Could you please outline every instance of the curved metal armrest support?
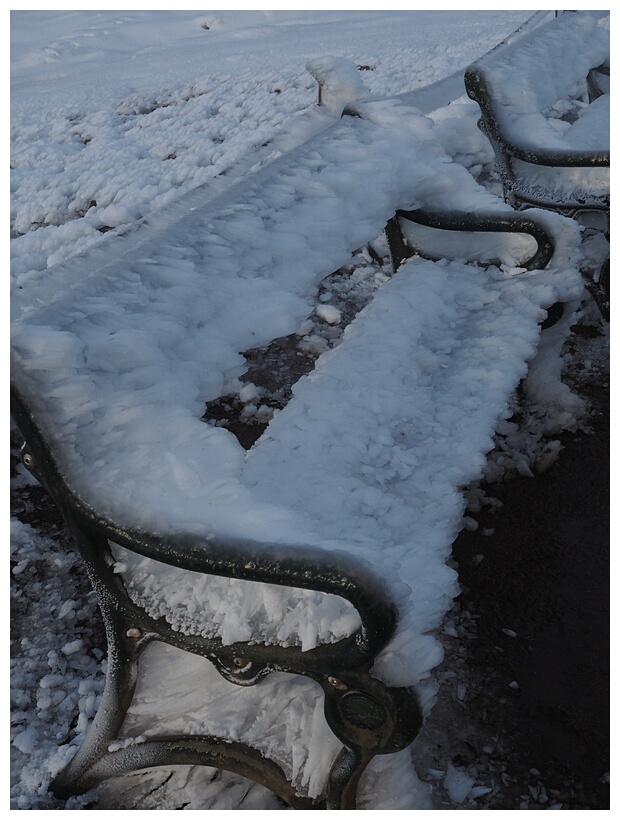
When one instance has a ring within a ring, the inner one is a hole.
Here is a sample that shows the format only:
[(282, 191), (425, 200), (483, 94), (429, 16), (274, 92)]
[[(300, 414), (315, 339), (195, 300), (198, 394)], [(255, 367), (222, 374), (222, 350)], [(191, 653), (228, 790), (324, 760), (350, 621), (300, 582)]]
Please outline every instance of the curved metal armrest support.
[(406, 246), (398, 221), (400, 217), (424, 226), (443, 230), (467, 232), (503, 232), (527, 234), (534, 238), (537, 244), (537, 249), (533, 256), (520, 265), (527, 270), (542, 269), (548, 264), (554, 253), (554, 241), (549, 232), (533, 218), (518, 213), (500, 212), (475, 213), (459, 211), (449, 211), (435, 212), (424, 209), (418, 209), (411, 211), (398, 210), (396, 216), (388, 225), (387, 232), (395, 269), (404, 259), (413, 254), (412, 250)]
[(464, 78), (467, 95), (479, 104), (483, 117), (478, 126), (489, 136), (496, 139), (510, 156), (531, 164), (553, 167), (610, 167), (610, 150), (544, 149), (536, 145), (529, 146), (515, 143), (500, 127), (499, 120), (493, 106), (493, 96), (490, 91), (483, 69), (478, 66), (471, 66), (465, 71)]
[(556, 150), (535, 149), (518, 146), (510, 142), (503, 137), (507, 151), (517, 159), (532, 164), (551, 167), (572, 167), (589, 168), (610, 167), (610, 151)]

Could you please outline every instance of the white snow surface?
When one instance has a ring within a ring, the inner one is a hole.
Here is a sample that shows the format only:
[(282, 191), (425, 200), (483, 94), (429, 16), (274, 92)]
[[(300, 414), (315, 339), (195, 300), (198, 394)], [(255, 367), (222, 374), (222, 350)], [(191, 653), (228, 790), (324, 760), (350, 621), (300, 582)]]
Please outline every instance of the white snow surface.
[[(558, 240), (558, 252), (549, 271), (526, 273), (517, 265), (526, 246), (515, 238), (491, 246), (503, 266), (484, 269), (462, 261), (409, 261), (347, 329), (342, 340), (295, 389), (293, 398), (247, 455), (230, 433), (199, 421), (205, 402), (241, 385), (243, 350), (296, 330), (315, 309), (318, 283), (382, 230), (394, 210), (424, 204), (440, 183), (450, 179), (437, 201), (472, 208), (504, 207), (477, 185), (463, 166), (475, 172), (493, 156), (475, 126), (476, 108), (465, 100), (428, 118), (395, 101), (357, 103), (366, 119), (338, 118), (348, 90), (363, 95), (334, 54), (361, 66), (369, 96), (386, 97), (441, 78), (474, 59), (529, 17), (529, 12), (225, 12), (12, 12), (12, 258), (15, 349), (25, 371), (23, 386), (47, 400), (48, 432), (68, 457), (63, 465), (82, 495), (113, 517), (159, 531), (183, 529), (207, 537), (213, 533), (340, 550), (374, 567), (388, 583), (402, 614), (397, 634), (375, 664), (374, 673), (390, 683), (420, 686), (421, 700), (430, 708), (429, 672), (441, 659), (442, 648), (433, 635), (457, 590), (455, 573), (444, 564), (464, 513), (461, 489), (481, 476), (497, 423), (509, 416), (509, 396), (535, 354), (545, 307), (560, 299), (573, 303), (580, 298), (577, 228), (562, 218), (543, 216)], [(351, 606), (336, 598), (223, 579), (205, 581), (117, 549), (118, 569), (130, 578), (134, 597), (181, 628), (219, 632), (227, 642), (255, 637), (309, 647), (350, 634), (359, 621)], [(76, 609), (50, 581), (43, 592), (42, 620), (55, 608), (62, 616), (51, 625), (54, 642), (42, 663), (31, 648), (27, 666), (15, 665), (13, 808), (57, 808), (46, 784), (79, 745), (102, 685), (92, 660), (80, 666), (80, 634), (63, 624)], [(178, 730), (183, 720), (182, 684), (197, 678), (186, 693), (197, 731), (217, 731), (220, 717), (283, 763), (302, 791), (318, 794), (329, 760), (329, 737), (311, 681), (293, 680), (293, 689), (309, 690), (293, 704), (287, 738), (278, 737), (272, 704), (282, 705), (284, 676), (272, 676), (246, 695), (248, 707), (223, 708), (232, 686), (221, 680), (221, 716), (202, 709), (203, 662), (157, 646), (149, 655), (157, 681), (172, 673), (168, 687), (138, 695), (125, 731), (128, 738), (153, 732), (144, 714), (154, 706)], [(403, 754), (374, 761), (361, 785), (360, 808), (427, 808), (430, 801)], [(558, 372), (539, 358), (538, 400), (556, 413), (580, 411), (559, 387)], [(14, 523), (16, 573), (51, 545), (27, 525)], [(307, 62), (333, 75), (336, 107), (316, 108), (316, 83), (303, 68)], [(273, 807), (271, 797), (254, 790), (245, 807)], [(154, 509), (148, 499), (163, 480), (168, 493)], [(557, 356), (568, 319), (548, 345)], [(337, 308), (323, 305), (324, 321), (337, 323)], [(28, 694), (35, 686), (52, 691), (52, 699)], [(78, 703), (69, 694), (86, 672)], [(188, 808), (209, 808), (203, 793)]]

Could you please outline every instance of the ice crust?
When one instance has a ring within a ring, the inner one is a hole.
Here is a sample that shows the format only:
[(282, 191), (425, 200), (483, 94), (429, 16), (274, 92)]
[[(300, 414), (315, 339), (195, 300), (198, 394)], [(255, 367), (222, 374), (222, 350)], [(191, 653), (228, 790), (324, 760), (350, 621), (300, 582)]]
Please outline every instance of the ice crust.
[(319, 84), (321, 104), (335, 111), (340, 115), (347, 104), (370, 95), (356, 67), (351, 61), (331, 56), (317, 58), (307, 63), (306, 68)]
[[(165, 732), (171, 735), (185, 734), (223, 736), (248, 743), (279, 765), (299, 793), (314, 797), (320, 796), (331, 766), (342, 746), (331, 731), (324, 717), (322, 690), (318, 684), (306, 678), (283, 673), (274, 673), (259, 686), (239, 688), (222, 679), (208, 660), (156, 642), (148, 648), (141, 662), (142, 673), (122, 735), (112, 748), (120, 748), (139, 739), (146, 739)], [(361, 782), (358, 798), (360, 808), (430, 808), (428, 787), (420, 783), (410, 764), (409, 752), (405, 751), (372, 761)], [(155, 724), (151, 718), (155, 710), (161, 717)], [(274, 721), (273, 706), (278, 703), (278, 717)], [(205, 702), (204, 691), (209, 691), (209, 701)], [(392, 780), (392, 789), (385, 787)]]

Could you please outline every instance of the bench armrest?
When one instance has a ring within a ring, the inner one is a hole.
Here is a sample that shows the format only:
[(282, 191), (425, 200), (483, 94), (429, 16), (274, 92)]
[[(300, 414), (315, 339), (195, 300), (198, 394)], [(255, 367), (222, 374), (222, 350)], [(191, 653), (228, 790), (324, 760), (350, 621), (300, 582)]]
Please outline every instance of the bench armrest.
[(388, 224), (386, 231), (394, 265), (396, 269), (404, 259), (413, 255), (413, 250), (406, 245), (398, 221), (400, 217), (421, 225), (442, 230), (468, 232), (491, 232), (524, 233), (534, 238), (537, 244), (537, 250), (530, 258), (522, 262), (520, 266), (528, 270), (543, 269), (550, 261), (556, 248), (551, 234), (535, 219), (521, 214), (508, 211), (499, 213), (489, 211), (475, 213), (459, 211), (446, 211), (436, 212), (425, 209), (417, 209), (412, 211), (398, 210), (396, 216)]
[[(295, 547), (224, 538), (202, 539), (183, 532), (164, 536), (127, 527), (103, 517), (81, 499), (75, 490), (67, 484), (51, 450), (17, 386), (11, 384), (11, 414), (27, 444), (22, 456), (25, 466), (49, 491), (74, 533), (84, 533), (81, 550), (90, 552), (86, 560), (94, 567), (97, 578), (107, 577), (119, 596), (122, 583), (118, 575), (110, 575), (110, 541), (146, 557), (179, 568), (217, 576), (317, 591), (342, 597), (354, 606), (361, 618), (361, 626), (354, 634), (333, 644), (325, 644), (303, 652), (300, 647), (252, 644), (222, 646), (221, 639), (213, 638), (213, 649), (232, 656), (240, 652), (251, 661), (250, 668), (235, 673), (235, 682), (242, 682), (245, 674), (250, 681), (263, 674), (261, 667), (280, 667), (302, 674), (318, 674), (333, 666), (337, 657), (339, 667), (354, 668), (372, 661), (390, 639), (396, 627), (397, 613), (383, 584), (370, 567), (341, 552), (330, 552), (312, 547)], [(129, 609), (134, 606), (125, 595)]]
[(497, 141), (507, 153), (517, 159), (533, 164), (554, 167), (610, 167), (610, 150), (597, 151), (554, 148), (550, 149), (520, 144), (513, 141), (500, 124), (501, 119), (495, 109), (484, 71), (480, 66), (471, 66), (465, 71), (464, 80), (468, 96), (479, 104), (482, 115), (479, 126), (492, 142)]

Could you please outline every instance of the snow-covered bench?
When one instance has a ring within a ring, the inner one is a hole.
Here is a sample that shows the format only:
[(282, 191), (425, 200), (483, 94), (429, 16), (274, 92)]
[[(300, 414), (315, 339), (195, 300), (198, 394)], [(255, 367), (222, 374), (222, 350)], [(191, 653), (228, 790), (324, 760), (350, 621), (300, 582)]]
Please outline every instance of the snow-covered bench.
[[(138, 230), (48, 273), (47, 286), (15, 296), (12, 329), (12, 414), (26, 441), (23, 462), (48, 489), (60, 507), (85, 561), (106, 623), (109, 647), (107, 680), (101, 706), (78, 751), (51, 786), (59, 796), (87, 791), (106, 778), (149, 767), (201, 764), (229, 769), (265, 784), (297, 808), (421, 808), (428, 798), (411, 765), (409, 747), (434, 696), (430, 672), (441, 660), (442, 647), (433, 635), (457, 591), (456, 574), (445, 564), (464, 511), (462, 488), (480, 476), (496, 424), (509, 415), (508, 399), (534, 356), (547, 306), (580, 297), (581, 283), (573, 258), (578, 236), (571, 221), (538, 211), (526, 220), (478, 188), (465, 169), (450, 162), (433, 141), (432, 122), (393, 101), (357, 105), (357, 117), (349, 117), (203, 206), (200, 189)], [(470, 248), (457, 261), (409, 259), (349, 326), (342, 340), (294, 390), (294, 396), (248, 453), (228, 430), (202, 422), (205, 403), (225, 393), (244, 372), (243, 351), (295, 331), (312, 310), (320, 280), (349, 260), (351, 252), (378, 235), (397, 210), (406, 221), (423, 217), (437, 228), (482, 230), (501, 266), (469, 264)], [(546, 270), (529, 270), (546, 246), (556, 250)], [(512, 233), (491, 234), (499, 224)]]
[(468, 68), (465, 74), (467, 94), (479, 104), (481, 112), (480, 126), (493, 146), (506, 200), (516, 208), (533, 206), (547, 208), (570, 215), (594, 211), (609, 213), (610, 118), (609, 113), (610, 93), (602, 93), (603, 72), (609, 72), (609, 30), (588, 13), (564, 12), (509, 45), (494, 49)]

